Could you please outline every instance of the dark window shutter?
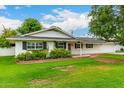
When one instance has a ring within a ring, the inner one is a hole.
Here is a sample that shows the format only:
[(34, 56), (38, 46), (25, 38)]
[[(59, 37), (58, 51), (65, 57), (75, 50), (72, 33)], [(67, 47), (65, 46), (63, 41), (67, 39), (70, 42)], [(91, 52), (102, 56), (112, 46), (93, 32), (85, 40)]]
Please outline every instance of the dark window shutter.
[(23, 50), (26, 50), (27, 48), (26, 43), (27, 45), (27, 42), (23, 42), (23, 46), (22, 44), (23, 48)]
[(57, 42), (55, 42), (55, 48), (58, 48)]
[(78, 48), (76, 46), (76, 42), (75, 44), (75, 48)]
[(45, 42), (43, 42), (43, 49), (47, 49), (47, 43)]
[(83, 44), (81, 42), (81, 48), (83, 48)]
[(66, 42), (64, 42), (64, 49), (66, 49)]

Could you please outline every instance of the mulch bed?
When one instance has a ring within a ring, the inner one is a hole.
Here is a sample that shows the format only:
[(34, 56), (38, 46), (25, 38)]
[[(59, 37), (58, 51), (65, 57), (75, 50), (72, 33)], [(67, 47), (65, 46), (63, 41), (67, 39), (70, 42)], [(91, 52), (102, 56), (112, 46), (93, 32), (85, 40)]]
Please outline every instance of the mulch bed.
[(19, 64), (28, 64), (39, 63), (50, 62), (54, 62), (68, 60), (77, 59), (91, 57), (88, 55), (83, 55), (79, 56), (73, 56), (69, 58), (61, 58), (51, 59), (37, 60), (25, 61), (21, 61), (15, 63)]
[(63, 58), (51, 59), (38, 60), (25, 61), (20, 61), (15, 63), (20, 64), (29, 64), (38, 63), (51, 62), (55, 62), (60, 61), (58, 62), (66, 60), (79, 59), (84, 57), (78, 57), (76, 58)]
[(38, 60), (25, 61), (20, 61), (15, 63), (20, 64), (27, 64), (38, 63), (51, 62), (55, 61), (53, 62), (63, 60), (69, 60), (74, 58), (58, 58), (56, 59), (50, 59)]

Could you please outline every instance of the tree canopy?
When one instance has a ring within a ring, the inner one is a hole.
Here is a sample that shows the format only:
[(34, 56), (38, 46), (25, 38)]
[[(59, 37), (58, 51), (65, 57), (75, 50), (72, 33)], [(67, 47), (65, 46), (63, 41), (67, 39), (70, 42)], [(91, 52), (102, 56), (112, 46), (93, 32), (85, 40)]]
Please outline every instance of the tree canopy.
[(107, 5), (109, 6), (92, 6), (92, 9), (89, 15), (89, 16), (93, 17), (91, 19), (90, 25), (89, 23), (90, 31), (90, 32), (96, 36), (97, 36), (105, 40), (111, 40), (109, 39), (114, 38), (116, 30), (115, 32), (115, 21), (114, 23), (115, 19), (113, 7), (112, 5)]
[(18, 32), (22, 34), (24, 34), (36, 31), (41, 30), (43, 26), (41, 24), (37, 19), (31, 18), (27, 18), (29, 19), (25, 19), (21, 26), (17, 29)]
[(0, 47), (2, 48), (6, 48), (4, 47), (8, 48), (12, 46), (10, 45), (14, 44), (5, 38), (7, 38), (16, 36), (17, 34), (16, 30), (15, 30), (8, 28), (4, 28), (2, 32), (3, 32), (0, 37)]
[(100, 38), (108, 41), (115, 40), (121, 42), (123, 42), (124, 44), (124, 6), (114, 5), (100, 5), (98, 6), (92, 6), (92, 8), (89, 14), (89, 16), (91, 16), (92, 17), (90, 22), (89, 25), (90, 31), (89, 29), (90, 33), (91, 33), (98, 37), (100, 37)]

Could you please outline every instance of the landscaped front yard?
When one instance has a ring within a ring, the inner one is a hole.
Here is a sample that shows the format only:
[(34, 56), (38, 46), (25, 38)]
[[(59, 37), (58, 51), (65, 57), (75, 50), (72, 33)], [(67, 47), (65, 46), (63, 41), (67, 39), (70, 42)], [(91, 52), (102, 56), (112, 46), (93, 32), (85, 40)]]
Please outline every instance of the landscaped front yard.
[[(124, 61), (121, 63), (110, 63), (98, 62), (93, 58), (85, 58), (69, 60), (62, 61), (56, 62), (39, 63), (33, 64), (16, 64), (14, 60), (14, 57), (0, 57), (0, 87), (56, 87), (68, 87), (66, 88), (75, 87), (77, 88), (82, 87), (87, 88), (87, 87), (91, 88), (92, 87), (116, 87), (124, 87)], [(119, 55), (103, 54), (104, 55), (100, 55), (99, 58), (108, 58), (113, 59), (124, 60), (124, 59), (123, 55)]]

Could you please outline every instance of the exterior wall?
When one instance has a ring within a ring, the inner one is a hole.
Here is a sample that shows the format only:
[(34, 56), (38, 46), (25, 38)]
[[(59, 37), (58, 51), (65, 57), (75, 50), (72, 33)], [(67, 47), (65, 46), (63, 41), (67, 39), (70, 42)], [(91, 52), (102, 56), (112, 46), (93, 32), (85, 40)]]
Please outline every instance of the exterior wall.
[[(25, 52), (27, 51), (22, 49), (24, 48), (21, 46), (23, 46), (21, 41), (19, 41), (15, 43), (15, 54), (16, 56), (21, 53)], [(47, 42), (47, 48), (49, 49), (49, 53), (53, 48), (54, 50), (55, 45), (54, 47), (54, 42)]]
[(113, 43), (105, 43), (103, 44), (95, 44), (94, 43), (93, 48), (86, 48), (86, 44), (83, 44), (83, 48), (79, 49), (81, 48), (77, 49), (75, 49), (75, 45), (73, 44), (74, 45), (70, 48), (72, 48), (71, 52), (73, 52), (71, 53), (75, 55), (80, 54), (87, 54), (100, 53), (114, 53), (120, 46), (119, 44), (118, 46)]
[[(80, 53), (80, 49), (79, 48), (75, 48), (75, 43), (71, 43), (71, 53), (74, 55), (79, 55)], [(81, 50), (82, 50), (82, 49), (81, 48)]]
[[(109, 43), (99, 44), (95, 44), (94, 43), (93, 48), (86, 48), (86, 44), (83, 44), (83, 48), (80, 49), (80, 48), (75, 49), (75, 43), (73, 42), (70, 43), (72, 43), (71, 46), (72, 44), (71, 48), (71, 52), (73, 55), (86, 54), (101, 53), (113, 53), (117, 51), (115, 50), (120, 50), (120, 48), (124, 48), (124, 46), (113, 44), (115, 43)], [(19, 41), (15, 43), (15, 47), (16, 48), (10, 49), (10, 51), (6, 49), (7, 50), (3, 49), (0, 49), (0, 56), (3, 55), (3, 56), (6, 55), (15, 55), (13, 54), (17, 55), (21, 53), (26, 51), (27, 50), (23, 50), (22, 46), (22, 42), (20, 41)], [(55, 46), (54, 42), (50, 41), (47, 42), (47, 48), (49, 49), (49, 53), (53, 48), (54, 50)], [(66, 49), (68, 49), (68, 44), (69, 42), (67, 42), (66, 45)], [(15, 52), (14, 50), (15, 49)], [(2, 51), (4, 52), (1, 52)]]
[(15, 47), (10, 47), (12, 48), (0, 48), (0, 56), (14, 56), (15, 54)]
[(54, 42), (47, 42), (47, 47), (49, 52), (55, 48), (55, 46)]
[(21, 53), (25, 52), (27, 50), (23, 50), (22, 45), (22, 41), (19, 41), (15, 43), (15, 54), (16, 56)]
[(87, 54), (98, 53), (114, 53), (116, 50), (116, 45), (112, 44), (95, 44), (94, 43), (93, 48), (86, 48), (86, 47), (85, 45), (82, 51), (83, 54), (89, 53)]
[(44, 37), (55, 37), (66, 38), (70, 38), (70, 37), (60, 32), (54, 31), (45, 31), (47, 32), (43, 32), (32, 35), (31, 36)]

